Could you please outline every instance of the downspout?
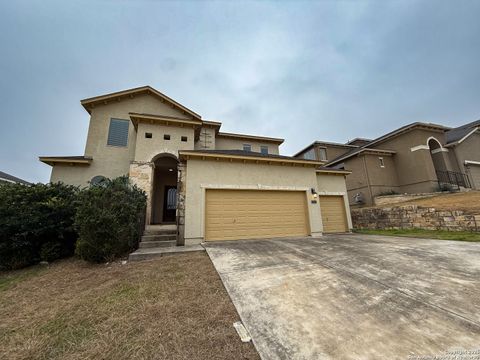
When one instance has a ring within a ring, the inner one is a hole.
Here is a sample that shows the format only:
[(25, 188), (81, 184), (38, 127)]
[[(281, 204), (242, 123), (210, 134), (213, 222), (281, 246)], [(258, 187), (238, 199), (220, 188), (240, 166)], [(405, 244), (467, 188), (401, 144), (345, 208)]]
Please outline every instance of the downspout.
[(363, 162), (365, 173), (366, 174), (367, 184), (368, 190), (370, 194), (371, 203), (374, 204), (373, 195), (370, 182), (367, 165), (366, 164), (366, 158), (364, 154), (363, 157)]

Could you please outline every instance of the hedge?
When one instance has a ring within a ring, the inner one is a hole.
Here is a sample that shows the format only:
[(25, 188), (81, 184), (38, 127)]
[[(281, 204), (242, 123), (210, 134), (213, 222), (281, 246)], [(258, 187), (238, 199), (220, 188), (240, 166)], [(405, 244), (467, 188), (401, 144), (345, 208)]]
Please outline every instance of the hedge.
[(59, 184), (38, 184), (29, 186), (2, 182), (0, 186), (0, 269), (14, 269), (24, 267), (42, 261), (51, 261), (56, 259), (73, 255), (77, 235), (73, 227), (74, 217), (76, 212), (78, 188), (71, 186)]
[(76, 254), (83, 259), (93, 262), (109, 261), (117, 257), (125, 255), (137, 248), (142, 227), (146, 204), (146, 196), (144, 192), (135, 186), (131, 185), (127, 177), (122, 177), (112, 180), (106, 179), (97, 185), (93, 185), (79, 193), (79, 204), (75, 218), (75, 227), (79, 235), (76, 248)]
[(93, 262), (108, 261), (128, 253), (136, 249), (144, 224), (146, 197), (145, 193), (131, 184), (126, 176), (112, 180), (107, 179), (99, 184), (83, 189), (59, 183), (27, 185), (0, 182), (0, 270), (16, 269), (44, 261), (51, 261), (76, 254), (83, 259)]

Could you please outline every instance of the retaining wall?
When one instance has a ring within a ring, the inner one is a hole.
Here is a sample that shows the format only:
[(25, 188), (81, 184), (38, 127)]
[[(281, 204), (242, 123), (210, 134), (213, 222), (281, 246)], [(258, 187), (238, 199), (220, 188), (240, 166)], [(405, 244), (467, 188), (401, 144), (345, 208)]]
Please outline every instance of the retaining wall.
[(480, 231), (480, 214), (467, 214), (463, 211), (448, 211), (414, 205), (402, 206), (376, 208), (372, 208), (352, 209), (351, 214), (354, 229), (410, 229), (417, 228), (429, 230), (470, 231)]

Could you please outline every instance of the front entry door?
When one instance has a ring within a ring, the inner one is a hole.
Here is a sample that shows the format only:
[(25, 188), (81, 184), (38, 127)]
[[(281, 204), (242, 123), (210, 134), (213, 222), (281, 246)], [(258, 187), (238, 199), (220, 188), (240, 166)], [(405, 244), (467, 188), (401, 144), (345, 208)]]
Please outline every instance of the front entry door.
[(175, 186), (167, 186), (166, 185), (164, 194), (163, 217), (163, 222), (174, 222), (176, 219), (176, 200), (177, 190)]

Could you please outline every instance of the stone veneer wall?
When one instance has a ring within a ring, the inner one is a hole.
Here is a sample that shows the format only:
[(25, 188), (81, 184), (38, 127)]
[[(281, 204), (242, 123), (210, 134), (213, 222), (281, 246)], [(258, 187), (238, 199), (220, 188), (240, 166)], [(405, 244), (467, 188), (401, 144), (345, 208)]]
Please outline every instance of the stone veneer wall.
[(185, 163), (179, 163), (178, 166), (177, 189), (177, 208), (176, 212), (177, 234), (177, 245), (184, 245), (185, 215), (185, 204), (186, 182), (186, 174), (187, 168)]
[(480, 231), (480, 214), (476, 215), (467, 214), (463, 211), (448, 211), (414, 205), (378, 208), (373, 208), (353, 209), (351, 212), (353, 227), (357, 229), (412, 229), (416, 228), (430, 230), (467, 231)]
[(129, 176), (131, 183), (137, 186), (141, 189), (144, 190), (147, 196), (147, 205), (145, 221), (146, 225), (149, 225), (151, 222), (151, 215), (152, 207), (151, 200), (153, 187), (153, 183), (152, 179), (153, 175), (153, 162), (143, 162), (135, 161), (130, 164)]

